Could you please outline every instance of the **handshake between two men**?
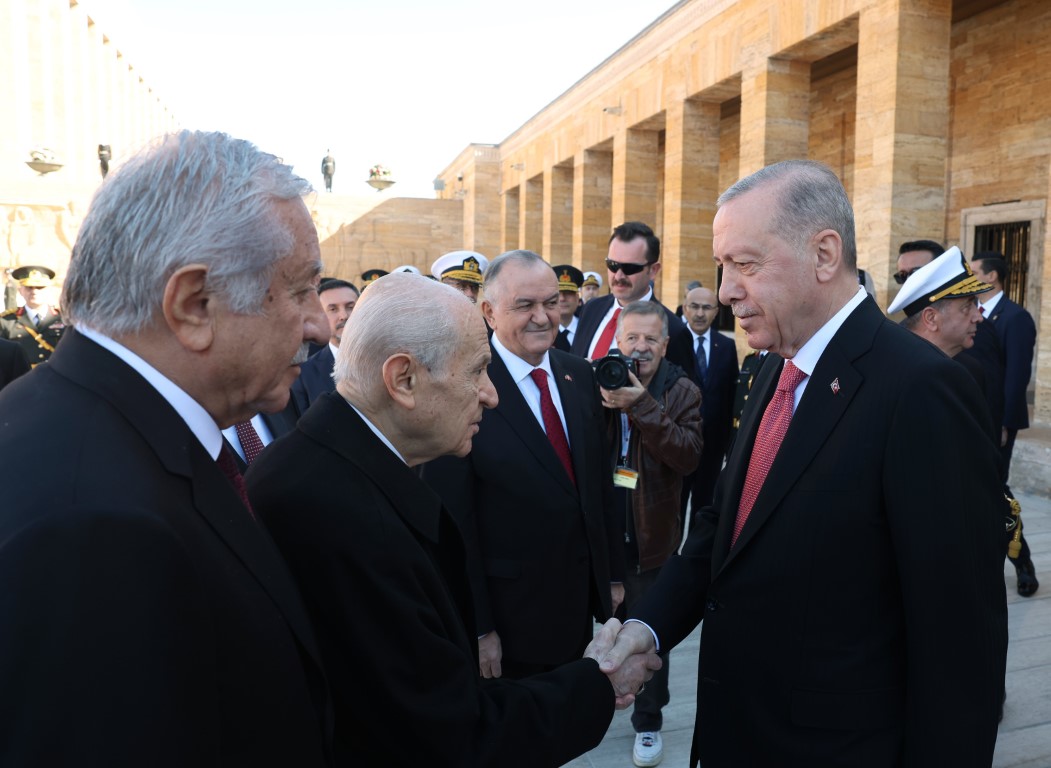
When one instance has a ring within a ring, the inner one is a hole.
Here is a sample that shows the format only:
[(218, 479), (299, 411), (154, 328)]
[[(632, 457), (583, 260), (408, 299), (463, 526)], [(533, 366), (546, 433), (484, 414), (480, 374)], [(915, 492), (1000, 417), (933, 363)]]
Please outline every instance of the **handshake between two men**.
[(662, 666), (662, 662), (656, 651), (654, 637), (644, 625), (638, 622), (623, 624), (617, 619), (610, 619), (603, 625), (585, 651), (584, 656), (595, 660), (603, 673), (607, 675), (616, 693), (616, 709), (625, 709), (633, 704), (636, 696), (644, 686)]

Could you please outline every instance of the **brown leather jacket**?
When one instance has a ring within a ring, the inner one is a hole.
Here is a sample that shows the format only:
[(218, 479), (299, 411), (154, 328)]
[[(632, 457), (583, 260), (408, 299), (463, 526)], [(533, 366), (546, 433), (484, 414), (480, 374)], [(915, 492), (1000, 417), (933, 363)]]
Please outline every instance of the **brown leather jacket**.
[[(662, 566), (678, 548), (682, 538), (679, 517), (683, 477), (694, 471), (698, 465), (702, 448), (701, 392), (678, 366), (663, 360), (645, 393), (626, 411), (632, 423), (629, 445), (629, 466), (639, 471), (638, 485), (630, 492), (629, 510), (633, 512), (641, 572)], [(621, 443), (621, 419), (619, 410), (608, 410), (607, 425), (614, 465), (618, 462)]]

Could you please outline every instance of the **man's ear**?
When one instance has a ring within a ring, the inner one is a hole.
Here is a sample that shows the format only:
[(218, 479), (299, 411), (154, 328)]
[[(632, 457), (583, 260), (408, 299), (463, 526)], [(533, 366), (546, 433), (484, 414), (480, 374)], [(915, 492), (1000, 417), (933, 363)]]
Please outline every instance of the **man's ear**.
[(382, 377), (389, 396), (395, 403), (408, 410), (415, 409), (419, 383), (417, 362), (409, 355), (405, 353), (398, 353), (389, 357), (382, 365)]
[(831, 229), (826, 229), (815, 234), (811, 240), (811, 246), (816, 252), (815, 265), (819, 282), (828, 282), (838, 275), (843, 258), (841, 237), (837, 232)]
[(495, 309), (493, 305), (490, 301), (483, 299), (481, 303), (481, 308), (483, 316), (487, 324), (492, 330), (496, 331), (496, 325), (494, 321), (495, 317)]
[(190, 264), (179, 269), (168, 279), (162, 299), (162, 311), (166, 323), (181, 345), (191, 351), (199, 352), (207, 350), (214, 341), (215, 301), (206, 290), (208, 267), (202, 264)]
[(929, 331), (936, 332), (939, 330), (940, 322), (940, 313), (933, 307), (928, 306), (921, 309), (921, 320), (923, 324)]

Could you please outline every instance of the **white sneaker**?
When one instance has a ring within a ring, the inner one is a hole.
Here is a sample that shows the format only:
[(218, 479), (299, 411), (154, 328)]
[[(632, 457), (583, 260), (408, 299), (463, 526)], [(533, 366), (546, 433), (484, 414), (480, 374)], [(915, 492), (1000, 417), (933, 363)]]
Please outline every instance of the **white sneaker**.
[(661, 733), (657, 732), (644, 732), (636, 734), (633, 751), (633, 763), (641, 768), (659, 765), (663, 757), (663, 747)]

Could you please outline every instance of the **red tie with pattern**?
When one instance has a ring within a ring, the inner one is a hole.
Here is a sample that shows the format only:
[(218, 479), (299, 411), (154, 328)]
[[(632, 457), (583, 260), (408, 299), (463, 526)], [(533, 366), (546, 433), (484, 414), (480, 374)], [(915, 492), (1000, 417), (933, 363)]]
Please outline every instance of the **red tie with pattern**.
[(751, 511), (789, 426), (793, 414), (794, 391), (807, 375), (799, 369), (790, 361), (786, 361), (778, 382), (776, 390), (763, 415), (752, 451), (735, 522), (731, 546), (735, 544)]
[(258, 433), (250, 421), (235, 424), (235, 430), (245, 456), (246, 465), (251, 465), (262, 451), (264, 446)]
[(607, 355), (615, 335), (618, 320), (621, 309), (618, 307), (600, 335), (592, 354), (592, 359), (598, 359)]
[(538, 368), (531, 371), (531, 376), (540, 391), (541, 399), (541, 414), (547, 436), (572, 482), (576, 484), (569, 444), (560, 418), (550, 393), (547, 373), (542, 369)]
[(253, 519), (255, 517), (247, 494), (246, 485), (237, 465), (234, 453), (225, 440), (216, 461), (219, 467), (236, 491)]

